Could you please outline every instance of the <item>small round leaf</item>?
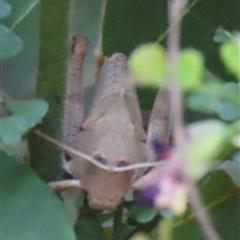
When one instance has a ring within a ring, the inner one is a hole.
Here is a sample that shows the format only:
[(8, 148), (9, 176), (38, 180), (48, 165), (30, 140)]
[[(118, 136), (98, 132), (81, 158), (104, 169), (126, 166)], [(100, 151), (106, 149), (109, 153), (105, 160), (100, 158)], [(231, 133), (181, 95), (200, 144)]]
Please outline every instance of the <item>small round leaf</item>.
[(29, 125), (25, 118), (24, 118), (20, 116), (13, 115), (13, 116), (2, 118), (1, 119), (1, 126), (0, 137), (3, 142), (8, 145), (16, 145), (20, 143), (22, 139), (22, 135), (29, 129)]
[(148, 236), (142, 233), (137, 233), (137, 234), (133, 236), (132, 240), (149, 240), (149, 238), (147, 237)]
[(190, 90), (195, 89), (201, 85), (202, 75), (203, 73), (204, 63), (202, 55), (197, 51), (193, 49), (187, 49), (183, 50), (180, 57), (179, 66), (179, 73), (180, 85), (183, 90)]
[(220, 27), (215, 31), (215, 37), (214, 35), (213, 41), (216, 43), (224, 43), (230, 40), (232, 37), (231, 33)]
[(202, 111), (208, 113), (212, 113), (216, 111), (216, 108), (217, 100), (215, 96), (209, 93), (202, 91), (192, 92), (191, 94), (188, 98), (187, 100), (189, 108), (195, 111)]
[(1, 49), (0, 60), (2, 60), (10, 58), (18, 54), (22, 49), (23, 48), (23, 44), (20, 38), (11, 31), (10, 29), (5, 26), (1, 24), (0, 23), (1, 41)]
[[(234, 146), (240, 149), (240, 132), (239, 132), (233, 137), (232, 142)], [(240, 163), (240, 157), (239, 159), (239, 165)]]
[(129, 206), (129, 210), (128, 208), (131, 217), (135, 219), (137, 222), (142, 223), (146, 223), (150, 221), (155, 217), (158, 212), (158, 210), (154, 207), (142, 206), (135, 204), (137, 203), (133, 203)]
[(11, 6), (6, 1), (2, 0), (0, 2), (1, 6), (0, 13), (0, 18), (4, 18), (10, 14), (11, 12)]
[(130, 70), (132, 74), (138, 83), (143, 85), (156, 86), (158, 87), (159, 85), (164, 83), (164, 77), (166, 73), (165, 51), (164, 48), (157, 44), (146, 44), (137, 48), (131, 55), (129, 60), (129, 64)]
[(229, 82), (222, 86), (222, 91), (229, 95), (230, 95), (238, 100), (237, 102), (219, 98), (219, 99), (216, 110), (220, 117), (222, 119), (226, 121), (232, 121), (236, 120), (240, 118), (239, 103), (239, 97), (240, 85), (236, 83), (230, 82)]
[(30, 128), (39, 123), (46, 113), (48, 109), (48, 105), (47, 102), (41, 99), (31, 99), (29, 100), (15, 101), (8, 103), (7, 107), (12, 113), (25, 118), (28, 122), (29, 124), (29, 128)]
[(236, 120), (240, 118), (240, 112), (238, 106), (230, 102), (222, 101), (217, 104), (217, 111), (220, 118), (226, 121), (232, 121)]
[(33, 100), (14, 101), (7, 103), (7, 107), (13, 114), (12, 116), (1, 118), (1, 122), (2, 130), (0, 133), (0, 137), (5, 144), (12, 145), (16, 145), (20, 143), (22, 138), (22, 135), (26, 133), (29, 129), (39, 123), (48, 110), (48, 103), (41, 99), (31, 99)]
[(234, 74), (240, 81), (240, 65), (239, 67), (240, 59), (240, 37), (234, 39), (233, 40), (226, 43), (221, 46), (220, 51), (221, 57), (226, 66), (231, 73)]
[(189, 125), (187, 129), (187, 138), (189, 139), (189, 143), (187, 153), (187, 173), (191, 176), (195, 178), (200, 178), (209, 168), (214, 163), (211, 163), (212, 158), (217, 154), (227, 136), (227, 126), (223, 122), (215, 120), (203, 120), (205, 121), (200, 121)]

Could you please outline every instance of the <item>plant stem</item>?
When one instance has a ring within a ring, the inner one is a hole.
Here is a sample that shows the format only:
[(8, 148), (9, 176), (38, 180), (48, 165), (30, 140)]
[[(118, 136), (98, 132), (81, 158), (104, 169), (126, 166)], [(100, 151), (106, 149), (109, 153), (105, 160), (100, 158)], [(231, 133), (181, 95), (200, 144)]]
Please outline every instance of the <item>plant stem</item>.
[[(168, 3), (169, 11), (169, 24), (170, 26), (168, 38), (168, 51), (167, 55), (168, 69), (168, 79), (170, 95), (171, 105), (170, 103), (171, 109), (171, 113), (173, 124), (173, 131), (174, 141), (177, 148), (184, 150), (184, 138), (183, 115), (183, 109), (182, 105), (183, 101), (181, 92), (178, 80), (178, 72), (179, 50), (180, 28), (180, 24), (182, 13), (182, 11), (187, 4), (187, 0), (169, 0)], [(180, 161), (184, 160), (184, 155), (183, 151), (180, 158)]]
[(158, 236), (159, 234), (159, 239), (164, 240), (170, 240), (172, 238), (173, 222), (173, 218), (169, 218), (168, 220), (167, 218), (162, 221), (161, 222), (161, 223), (159, 227), (159, 231)]
[(197, 219), (207, 239), (212, 240), (219, 240), (221, 239), (218, 235), (214, 228), (212, 223), (208, 215), (206, 210), (203, 205), (201, 199), (193, 181), (189, 180), (188, 183), (188, 189), (190, 202)]
[[(168, 52), (167, 56), (168, 66), (168, 77), (169, 87), (171, 102), (171, 113), (173, 121), (173, 133), (175, 145), (180, 152), (178, 161), (180, 161), (182, 165), (186, 164), (186, 145), (184, 129), (183, 118), (183, 99), (178, 79), (178, 66), (180, 47), (180, 40), (181, 22), (183, 11), (187, 4), (188, 0), (168, 0), (168, 8), (169, 23), (170, 27), (168, 39)], [(185, 175), (185, 180), (187, 184), (189, 197), (195, 213), (205, 235), (209, 240), (218, 240), (220, 239), (212, 225), (211, 221), (202, 203), (199, 195), (195, 186), (194, 182), (190, 180)]]
[(121, 204), (121, 206), (120, 204), (114, 213), (113, 229), (112, 236), (112, 240), (119, 240), (121, 239), (122, 231), (122, 226), (123, 210), (123, 204)]
[[(39, 3), (39, 12), (40, 16), (39, 25), (39, 39), (38, 62), (37, 78), (36, 97), (42, 98), (49, 103), (49, 111), (43, 121), (37, 128), (55, 138), (61, 140), (62, 136), (62, 126), (63, 110), (66, 81), (68, 73), (68, 60), (70, 53), (69, 34), (70, 36), (70, 19), (72, 7), (72, 0), (66, 1), (50, 0), (41, 0)], [(30, 163), (36, 172), (46, 181), (53, 181), (60, 178), (62, 172), (60, 155), (62, 151), (37, 136), (33, 133), (29, 133)]]

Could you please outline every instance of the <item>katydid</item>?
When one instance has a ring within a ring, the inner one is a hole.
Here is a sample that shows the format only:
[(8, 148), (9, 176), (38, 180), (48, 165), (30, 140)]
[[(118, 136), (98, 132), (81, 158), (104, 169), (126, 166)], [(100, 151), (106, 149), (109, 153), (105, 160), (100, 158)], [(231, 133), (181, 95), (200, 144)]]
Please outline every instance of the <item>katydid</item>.
[[(99, 78), (96, 84), (96, 91), (92, 107), (90, 113), (84, 121), (83, 116), (82, 97), (82, 86), (80, 73), (81, 67), (76, 65), (83, 54), (79, 52), (82, 41), (85, 41), (83, 37), (75, 35), (75, 41), (73, 48), (70, 76), (68, 80), (68, 86), (73, 87), (72, 90), (68, 88), (65, 115), (65, 123), (64, 130), (65, 142), (74, 148), (91, 156), (101, 163), (107, 165), (110, 169), (116, 167), (125, 166), (140, 162), (146, 161), (146, 148), (145, 144), (146, 136), (143, 126), (137, 97), (135, 87), (129, 79), (129, 74), (127, 60), (126, 56), (120, 53), (113, 54), (110, 58), (106, 58), (100, 71)], [(88, 192), (89, 205), (94, 208), (101, 209), (115, 209), (122, 199), (125, 194), (131, 190), (131, 186), (133, 182), (140, 174), (140, 170), (133, 170), (121, 172), (106, 171), (83, 159), (73, 156), (71, 161), (65, 163), (67, 170), (75, 177), (81, 179), (82, 188)]]
[[(134, 181), (142, 176), (143, 170), (138, 168), (119, 172), (114, 171), (116, 168), (129, 166), (135, 164), (156, 161), (151, 145), (151, 140), (154, 138), (166, 144), (169, 136), (169, 98), (167, 92), (159, 90), (150, 119), (149, 127), (147, 136), (143, 127), (138, 99), (133, 81), (130, 80), (127, 57), (121, 53), (115, 53), (109, 58), (105, 58), (102, 66), (99, 72), (96, 84), (96, 90), (92, 106), (90, 112), (84, 119), (82, 71), (83, 60), (87, 50), (88, 41), (83, 35), (73, 35), (72, 53), (69, 68), (69, 76), (67, 80), (66, 102), (65, 106), (63, 132), (64, 140), (65, 144), (93, 159), (97, 162), (106, 167), (104, 169), (91, 162), (86, 161), (86, 157), (75, 154), (70, 155), (65, 152), (63, 155), (63, 166), (66, 171), (73, 175), (73, 177), (80, 180), (74, 180), (67, 182), (70, 184), (63, 184), (63, 188), (67, 188), (73, 185), (86, 190), (89, 204), (92, 208), (114, 210), (121, 202), (125, 194), (133, 190), (132, 188)], [(58, 185), (53, 183), (50, 187), (54, 188)]]

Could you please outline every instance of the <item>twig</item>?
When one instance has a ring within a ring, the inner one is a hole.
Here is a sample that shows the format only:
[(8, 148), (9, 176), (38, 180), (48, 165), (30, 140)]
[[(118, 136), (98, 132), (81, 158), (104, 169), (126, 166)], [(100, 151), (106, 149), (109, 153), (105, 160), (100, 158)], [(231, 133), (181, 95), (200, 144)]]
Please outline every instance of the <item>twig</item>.
[(60, 181), (52, 182), (48, 184), (50, 188), (54, 191), (58, 192), (71, 188), (75, 187), (77, 188), (81, 188), (81, 184), (80, 180), (64, 180)]
[(163, 165), (165, 163), (163, 162), (154, 162), (133, 164), (128, 166), (111, 168), (99, 162), (90, 156), (82, 152), (76, 150), (64, 144), (63, 144), (49, 136), (43, 133), (39, 130), (34, 130), (34, 133), (46, 140), (61, 148), (62, 149), (71, 153), (88, 161), (102, 169), (109, 171), (116, 172), (122, 172), (131, 170), (136, 169), (142, 168), (146, 168)]
[[(168, 76), (169, 88), (171, 100), (171, 112), (173, 120), (173, 133), (175, 145), (180, 151), (179, 160), (182, 164), (186, 164), (186, 143), (184, 135), (183, 114), (183, 101), (180, 87), (178, 81), (178, 67), (180, 43), (181, 20), (184, 8), (186, 7), (188, 0), (169, 0), (168, 3), (169, 24), (170, 26), (168, 40), (168, 52), (167, 56), (168, 66)], [(218, 240), (220, 239), (212, 225), (212, 224), (202, 203), (196, 188), (193, 182), (186, 177), (186, 181), (188, 186), (188, 192), (190, 199), (192, 205), (195, 213), (204, 233), (209, 240)]]
[(221, 239), (218, 235), (214, 228), (212, 223), (208, 215), (206, 210), (203, 206), (201, 199), (193, 181), (189, 180), (188, 183), (188, 189), (190, 202), (197, 219), (202, 229), (202, 230), (207, 238), (207, 239), (212, 240), (219, 240)]
[(100, 21), (99, 33), (98, 36), (97, 43), (94, 50), (94, 54), (96, 62), (96, 69), (95, 80), (97, 81), (99, 80), (99, 76), (102, 65), (104, 61), (104, 56), (102, 46), (102, 38), (103, 24), (104, 18), (107, 2), (107, 0), (102, 0), (101, 12)]
[[(184, 136), (183, 119), (182, 96), (180, 88), (178, 81), (178, 71), (179, 51), (180, 27), (180, 23), (182, 15), (182, 11), (187, 4), (187, 0), (168, 0), (169, 8), (169, 24), (170, 26), (168, 38), (168, 51), (167, 55), (168, 69), (168, 81), (170, 94), (171, 106), (171, 113), (173, 120), (173, 131), (174, 141), (176, 145), (179, 149), (184, 150)], [(180, 161), (184, 159), (183, 153)]]
[(158, 234), (159, 235), (159, 239), (164, 240), (170, 240), (172, 238), (173, 222), (173, 218), (167, 218), (162, 221), (161, 221)]
[(112, 240), (119, 240), (123, 238), (121, 238), (122, 230), (122, 225), (123, 209), (123, 204), (121, 204), (121, 206), (120, 204), (114, 213), (113, 231), (112, 234)]

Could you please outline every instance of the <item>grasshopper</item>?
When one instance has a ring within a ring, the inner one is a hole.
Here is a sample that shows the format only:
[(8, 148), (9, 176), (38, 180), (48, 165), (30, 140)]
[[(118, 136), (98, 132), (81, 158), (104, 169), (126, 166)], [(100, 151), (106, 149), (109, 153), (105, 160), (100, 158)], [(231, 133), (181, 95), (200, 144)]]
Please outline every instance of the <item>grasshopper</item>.
[(88, 201), (91, 208), (100, 209), (114, 210), (121, 202), (125, 194), (132, 190), (132, 184), (143, 174), (143, 170), (137, 169), (120, 172), (113, 172), (114, 167), (123, 167), (138, 163), (157, 160), (151, 147), (151, 139), (154, 137), (159, 138), (163, 143), (167, 141), (169, 133), (169, 115), (168, 94), (160, 90), (156, 99), (150, 120), (148, 134), (144, 131), (140, 109), (135, 87), (130, 77), (126, 55), (119, 53), (115, 53), (109, 58), (105, 58), (99, 73), (99, 78), (96, 84), (96, 90), (92, 106), (90, 112), (86, 118), (84, 118), (83, 100), (82, 69), (83, 59), (86, 53), (87, 45), (87, 39), (80, 35), (73, 36), (72, 53), (67, 84), (67, 88), (63, 130), (64, 134), (64, 143), (73, 148), (90, 156), (100, 163), (107, 166), (110, 170), (104, 170), (80, 157), (75, 155), (71, 156), (64, 154), (63, 161), (63, 168), (76, 178), (81, 180), (81, 188), (86, 190)]

